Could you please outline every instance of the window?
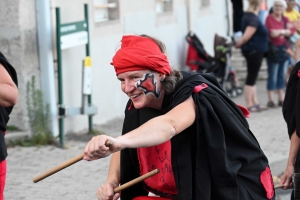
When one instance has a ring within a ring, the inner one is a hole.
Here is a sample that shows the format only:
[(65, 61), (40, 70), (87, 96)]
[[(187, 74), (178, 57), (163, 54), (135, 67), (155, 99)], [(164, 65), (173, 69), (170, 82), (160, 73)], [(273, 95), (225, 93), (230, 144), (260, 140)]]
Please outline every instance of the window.
[(171, 0), (156, 0), (156, 12), (159, 13), (171, 12), (173, 9), (173, 1)]
[(210, 5), (210, 0), (201, 0), (201, 7), (206, 7)]
[(103, 22), (111, 20), (115, 20), (119, 19), (119, 15), (118, 0), (94, 0), (94, 9), (95, 7), (94, 16), (94, 21), (97, 22)]

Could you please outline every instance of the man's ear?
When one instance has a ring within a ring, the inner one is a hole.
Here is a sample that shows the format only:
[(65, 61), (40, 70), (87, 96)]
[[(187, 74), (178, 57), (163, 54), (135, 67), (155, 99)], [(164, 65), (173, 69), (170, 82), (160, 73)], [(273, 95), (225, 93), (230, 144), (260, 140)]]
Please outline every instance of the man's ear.
[(164, 81), (164, 80), (166, 76), (167, 75), (160, 75), (160, 80), (161, 82)]

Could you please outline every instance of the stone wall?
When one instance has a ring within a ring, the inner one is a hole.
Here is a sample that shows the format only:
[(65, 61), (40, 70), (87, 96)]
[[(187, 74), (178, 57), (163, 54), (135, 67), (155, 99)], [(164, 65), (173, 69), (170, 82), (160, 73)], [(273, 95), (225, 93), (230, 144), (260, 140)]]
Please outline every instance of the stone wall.
[(0, 50), (15, 68), (18, 74), (19, 88), (19, 95), (18, 102), (11, 115), (10, 125), (14, 125), (23, 130), (28, 129), (26, 106), (26, 84), (33, 74), (35, 75), (37, 80), (37, 87), (39, 87), (39, 72), (37, 34), (36, 29), (35, 0), (0, 0)]

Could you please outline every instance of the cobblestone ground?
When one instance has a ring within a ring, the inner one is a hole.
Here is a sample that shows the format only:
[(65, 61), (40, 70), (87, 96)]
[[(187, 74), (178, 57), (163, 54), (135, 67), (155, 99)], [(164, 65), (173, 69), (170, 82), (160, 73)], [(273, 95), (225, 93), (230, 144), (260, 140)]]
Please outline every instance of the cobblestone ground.
[[(55, 199), (62, 200), (87, 200), (96, 199), (95, 193), (97, 188), (105, 181), (109, 164), (109, 158), (91, 162), (81, 161), (41, 181), (37, 183), (32, 182), (32, 178), (78, 155), (83, 152), (84, 147), (91, 136), (83, 134), (66, 135), (66, 149), (62, 149), (54, 146), (32, 147), (15, 147), (7, 149), (9, 154), (7, 160), (8, 164), (7, 183), (5, 190), (5, 199), (10, 200), (51, 200)], [(289, 140), (287, 135), (286, 126), (281, 113), (281, 108), (277, 108), (257, 113), (251, 113), (251, 117), (248, 120), (252, 131), (257, 138), (262, 148), (269, 160), (273, 175), (279, 175), (284, 171), (288, 154), (289, 146)], [(96, 128), (112, 136), (118, 136), (121, 132), (122, 118), (118, 118), (101, 125)], [(258, 89), (259, 99), (262, 104), (266, 104), (267, 100), (266, 97), (265, 82), (261, 80), (258, 84)], [(285, 191), (277, 188), (276, 193), (277, 195), (276, 200), (288, 200), (290, 195), (291, 190)], [(244, 104), (243, 96), (232, 99), (237, 103)]]

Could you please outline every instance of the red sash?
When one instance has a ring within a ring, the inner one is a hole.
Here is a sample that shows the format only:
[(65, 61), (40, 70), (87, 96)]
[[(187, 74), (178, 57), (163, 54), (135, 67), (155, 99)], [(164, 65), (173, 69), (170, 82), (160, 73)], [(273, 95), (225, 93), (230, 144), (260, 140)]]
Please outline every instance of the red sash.
[(169, 199), (161, 197), (147, 196), (142, 196), (140, 197), (136, 197), (132, 200), (169, 200)]
[(138, 148), (137, 153), (138, 151), (138, 155), (140, 166), (140, 171), (141, 175), (153, 170), (157, 168), (161, 172), (149, 178), (144, 181), (150, 188), (168, 195), (173, 194), (177, 194), (176, 184), (173, 173), (171, 158), (171, 145), (170, 140), (164, 143), (156, 146), (145, 148)]

